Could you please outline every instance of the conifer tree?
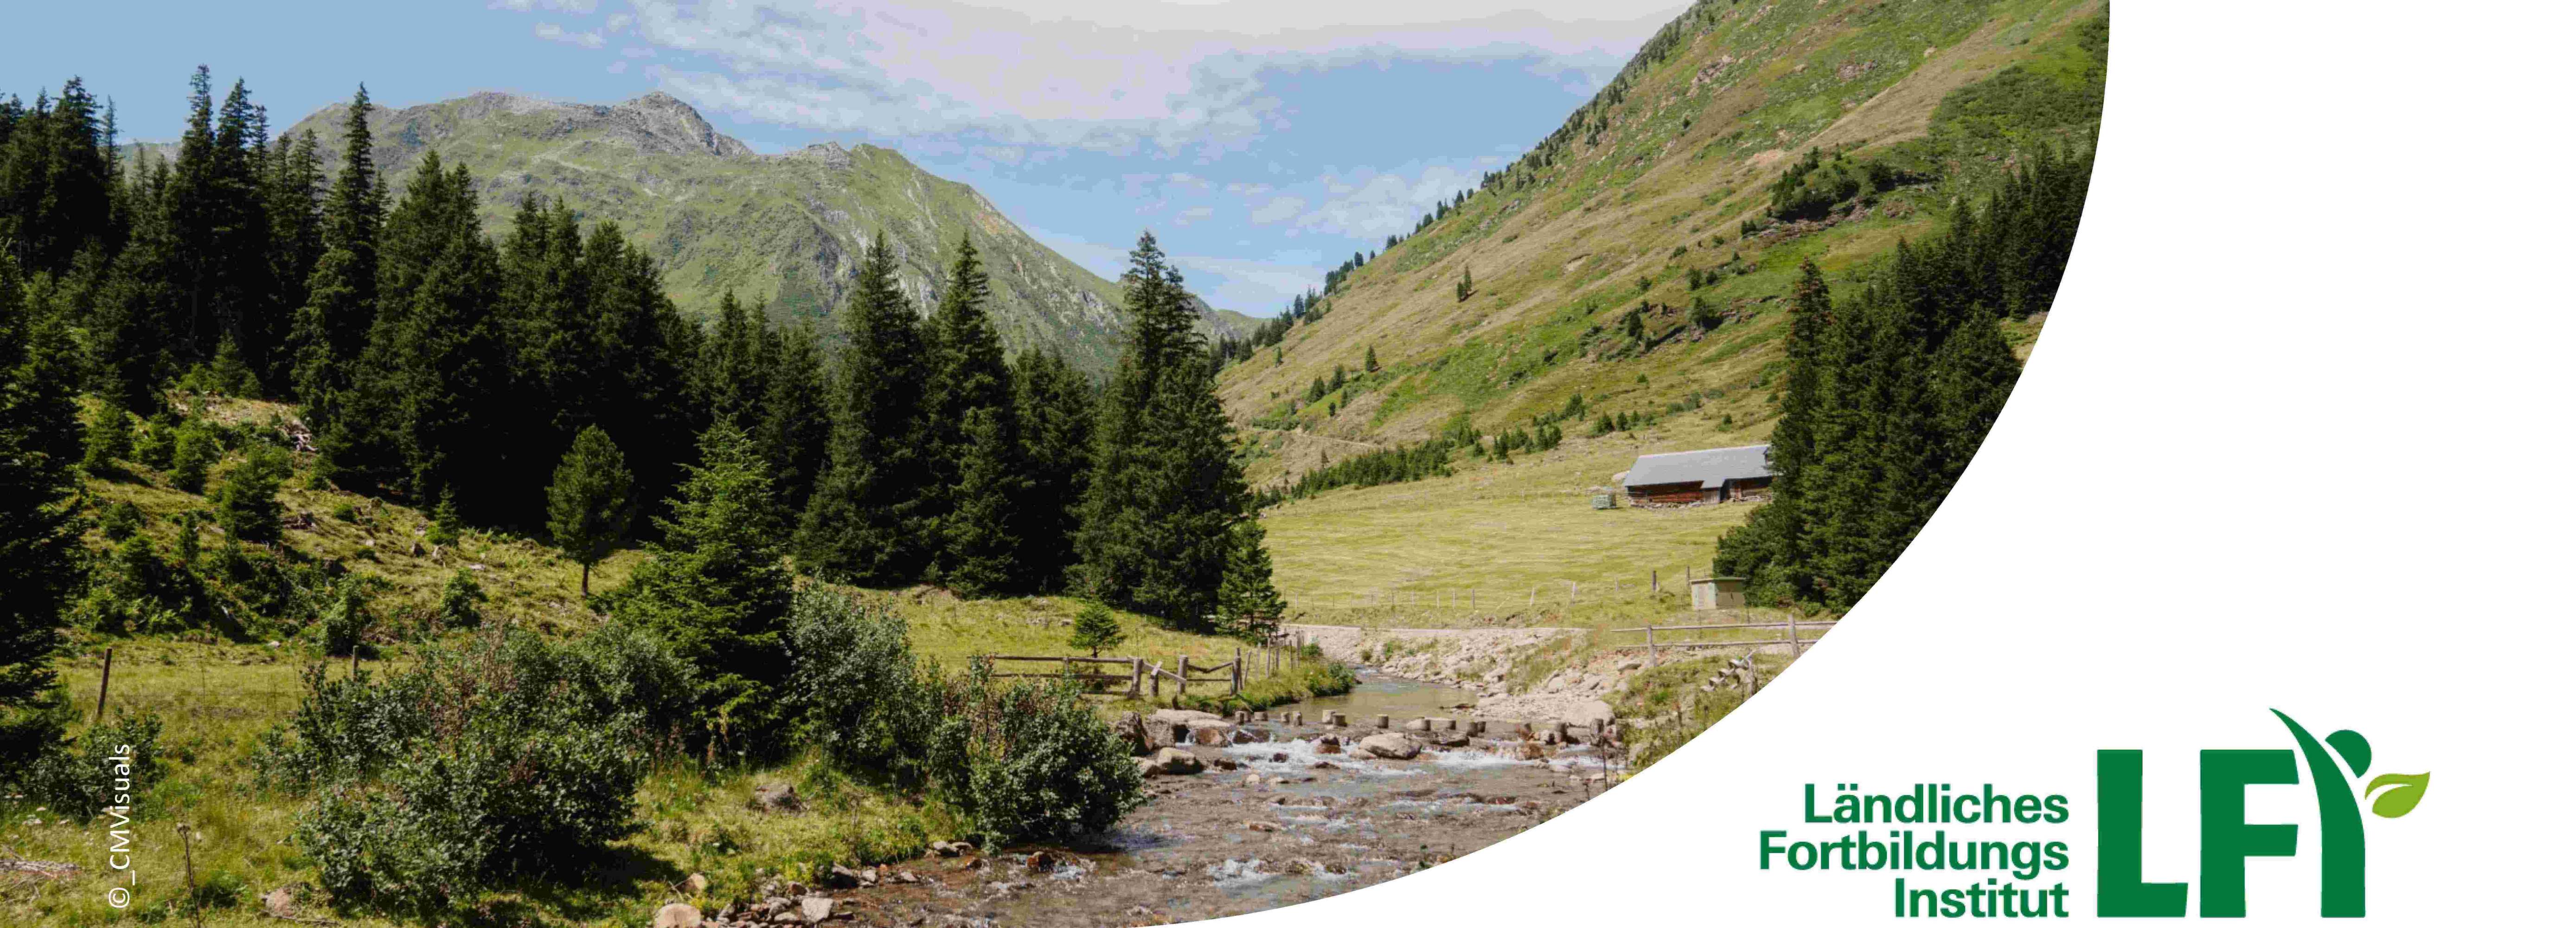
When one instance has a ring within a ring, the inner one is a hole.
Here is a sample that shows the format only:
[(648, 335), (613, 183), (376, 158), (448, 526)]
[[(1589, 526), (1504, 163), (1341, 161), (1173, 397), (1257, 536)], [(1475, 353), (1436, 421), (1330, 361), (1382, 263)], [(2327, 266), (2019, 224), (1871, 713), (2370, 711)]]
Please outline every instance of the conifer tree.
[(1243, 518), (1235, 525), (1218, 599), (1223, 630), (1236, 636), (1255, 641), (1267, 640), (1277, 629), (1286, 612), (1286, 602), (1274, 587), (1272, 560), (1266, 548), (1266, 533), (1256, 518)]
[(696, 366), (699, 401), (711, 417), (729, 419), (738, 423), (756, 423), (761, 421), (759, 406), (765, 398), (769, 359), (764, 357), (763, 342), (766, 326), (762, 317), (738, 301), (730, 289), (723, 294), (701, 358)]
[(782, 510), (791, 522), (805, 512), (815, 481), (825, 464), (832, 432), (832, 417), (826, 398), (832, 395), (815, 329), (810, 321), (787, 327), (776, 338), (755, 436), (774, 476), (774, 491)]
[(1104, 397), (1093, 475), (1079, 539), (1084, 580), (1094, 599), (1130, 607), (1175, 628), (1206, 628), (1216, 611), (1218, 593), (1232, 548), (1234, 523), (1251, 511), (1251, 496), (1232, 453), (1231, 427), (1216, 396), (1213, 373), (1192, 322), (1180, 277), (1149, 233), (1141, 237), (1126, 275), (1128, 307), (1135, 320), (1132, 340)]
[(215, 500), (218, 523), (230, 540), (246, 543), (272, 543), (280, 540), (282, 507), (276, 495), (291, 465), (283, 452), (273, 448), (259, 448), (228, 472)]
[(324, 429), (336, 408), (335, 395), (350, 383), (352, 371), (365, 347), (376, 311), (378, 256), (384, 197), (374, 165), (368, 119), (374, 110), (362, 83), (347, 109), (343, 124), (344, 146), (339, 174), (332, 180), (321, 218), (323, 254), (315, 260), (303, 303), (295, 313), (289, 337), (294, 366), (294, 386), (316, 429)]
[(80, 543), (73, 507), (78, 480), (72, 468), (81, 454), (71, 344), (59, 326), (25, 305), (16, 260), (0, 249), (0, 588), (9, 591), (0, 598), (0, 730), (16, 731), (10, 712), (51, 689), (56, 679), (52, 663), (63, 600), (78, 580)]
[(1110, 610), (1097, 603), (1086, 603), (1076, 616), (1069, 643), (1071, 647), (1088, 650), (1091, 657), (1098, 657), (1102, 650), (1116, 647), (1126, 639), (1123, 630)]
[(1023, 589), (1051, 591), (1065, 589), (1078, 562), (1075, 542), (1081, 526), (1084, 500), (1092, 473), (1093, 431), (1096, 415), (1091, 382), (1054, 352), (1033, 350), (1020, 353), (1013, 365), (1022, 465), (1027, 478), (1015, 507), (1021, 540), (1019, 559)]
[(581, 430), (559, 464), (548, 492), (549, 512), (548, 528), (556, 546), (582, 567), (581, 590), (588, 597), (591, 568), (622, 541), (634, 511), (631, 498), (632, 477), (617, 446), (607, 433), (594, 426)]
[(701, 669), (701, 712), (735, 734), (763, 732), (777, 723), (782, 714), (768, 697), (787, 667), (779, 642), (793, 585), (772, 515), (777, 509), (765, 461), (748, 435), (729, 421), (720, 420), (698, 438), (698, 464), (683, 467), (687, 475), (669, 504), (670, 517), (655, 519), (663, 539), (648, 546), (649, 558), (637, 568), (631, 583), (611, 596), (611, 614), (660, 635), (676, 654)]
[(1021, 497), (1025, 481), (1017, 466), (1019, 448), (1003, 424), (1011, 415), (1010, 409), (978, 408), (965, 411), (965, 440), (957, 478), (951, 489), (952, 508), (942, 516), (939, 575), (944, 585), (969, 598), (1002, 594), (1018, 588), (1020, 539), (1015, 530), (1014, 501)]
[(1011, 555), (1019, 534), (1013, 519), (1024, 493), (1011, 373), (985, 307), (990, 285), (972, 241), (961, 238), (958, 254), (925, 335), (930, 357), (923, 413), (928, 442), (926, 495), (937, 525), (939, 546), (931, 568), (943, 583), (973, 596), (1008, 590), (1014, 570)]
[(1376, 373), (1379, 369), (1379, 362), (1373, 344), (1367, 346), (1364, 363), (1364, 370), (1369, 373)]
[(800, 561), (825, 577), (865, 585), (898, 587), (920, 578), (934, 550), (927, 542), (930, 512), (925, 511), (922, 398), (925, 375), (919, 322), (900, 288), (892, 249), (881, 232), (865, 258), (851, 298), (845, 330), (851, 340), (842, 355), (838, 380), (841, 393), (826, 467), (816, 486), (798, 534)]

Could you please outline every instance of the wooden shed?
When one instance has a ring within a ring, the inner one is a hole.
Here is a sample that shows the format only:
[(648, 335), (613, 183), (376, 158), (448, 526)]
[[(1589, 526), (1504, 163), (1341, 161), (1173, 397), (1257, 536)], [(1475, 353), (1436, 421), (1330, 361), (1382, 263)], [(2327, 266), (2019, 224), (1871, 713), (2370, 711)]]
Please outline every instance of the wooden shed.
[(1687, 505), (1704, 502), (1767, 501), (1772, 474), (1768, 459), (1768, 444), (1737, 447), (1642, 455), (1625, 475), (1624, 486), (1632, 505), (1647, 506)]

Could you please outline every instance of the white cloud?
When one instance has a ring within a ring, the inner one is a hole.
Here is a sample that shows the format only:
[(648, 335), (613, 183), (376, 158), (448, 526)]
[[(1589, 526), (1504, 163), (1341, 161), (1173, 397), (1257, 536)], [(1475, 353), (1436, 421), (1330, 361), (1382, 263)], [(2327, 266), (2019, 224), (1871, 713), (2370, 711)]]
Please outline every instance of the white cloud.
[(1433, 0), (1396, 4), (1373, 0), (1312, 0), (1296, 4), (1231, 0), (1086, 5), (1072, 14), (1052, 0), (982, 0), (974, 7), (950, 0), (829, 0), (815, 7), (770, 0), (731, 4), (636, 0), (633, 18), (639, 39), (665, 50), (692, 53), (698, 60), (657, 72), (666, 89), (733, 114), (826, 131), (866, 130), (890, 136), (976, 133), (1000, 144), (1054, 146), (1120, 154), (1237, 149), (1282, 124), (1281, 106), (1267, 82), (1282, 73), (1397, 61), (1521, 61), (1538, 73), (1608, 74), (1679, 7), (1670, 0), (1592, 0), (1501, 12), (1464, 0)]
[(1307, 200), (1294, 196), (1281, 196), (1272, 199), (1252, 211), (1249, 218), (1255, 224), (1269, 224), (1291, 219), (1301, 214), (1307, 206)]
[(1214, 217), (1216, 211), (1211, 207), (1201, 205), (1190, 207), (1182, 210), (1175, 216), (1174, 225), (1184, 227)]
[(534, 34), (540, 38), (577, 45), (584, 48), (597, 49), (604, 47), (606, 43), (604, 36), (597, 32), (577, 32), (571, 31), (558, 24), (550, 22), (539, 22), (534, 29)]
[(537, 8), (582, 15), (587, 15), (596, 11), (598, 6), (597, 0), (495, 0), (488, 7), (519, 12), (529, 12)]
[[(1381, 239), (1388, 235), (1412, 233), (1421, 216), (1435, 209), (1437, 204), (1479, 184), (1483, 172), (1504, 163), (1500, 157), (1486, 156), (1460, 162), (1434, 162), (1398, 171), (1380, 171), (1364, 168), (1345, 174), (1327, 174), (1318, 180), (1330, 198), (1311, 210), (1295, 215), (1294, 224), (1297, 229), (1365, 239)], [(1286, 217), (1265, 220), (1256, 215), (1255, 222), (1277, 222)]]

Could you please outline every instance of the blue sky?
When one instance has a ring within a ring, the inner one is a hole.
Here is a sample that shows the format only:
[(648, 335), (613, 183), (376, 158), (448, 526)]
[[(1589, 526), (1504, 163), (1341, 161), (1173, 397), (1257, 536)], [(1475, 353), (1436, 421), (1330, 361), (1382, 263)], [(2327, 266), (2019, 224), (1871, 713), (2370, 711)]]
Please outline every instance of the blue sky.
[(974, 185), (1042, 242), (1112, 278), (1139, 229), (1153, 228), (1198, 291), (1219, 307), (1268, 316), (1354, 251), (1375, 249), (1429, 208), (1552, 131), (1683, 5), (1675, 0), (1299, 0), (1160, 0), (1109, 4), (1037, 0), (689, 3), (660, 0), (472, 0), (416, 4), (267, 3), (249, 9), (208, 4), (44, 5), (12, 15), (29, 35), (114, 37), (14, 47), (0, 89), (28, 97), (75, 74), (115, 104), (127, 138), (172, 138), (183, 124), (187, 73), (204, 62), (223, 84), (242, 77), (280, 128), (366, 83), (378, 104), (399, 107), (492, 90), (611, 104), (659, 89), (691, 103), (722, 131), (768, 153), (828, 140), (892, 146), (937, 175)]

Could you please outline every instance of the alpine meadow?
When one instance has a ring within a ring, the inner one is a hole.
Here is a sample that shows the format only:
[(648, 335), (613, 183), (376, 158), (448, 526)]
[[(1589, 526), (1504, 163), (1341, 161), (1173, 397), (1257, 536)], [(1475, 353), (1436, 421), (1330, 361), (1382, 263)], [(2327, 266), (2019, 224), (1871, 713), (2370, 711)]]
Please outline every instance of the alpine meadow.
[[(1212, 307), (1199, 261), (1219, 234), (1182, 220), (1134, 235), (1114, 281), (1049, 246), (972, 186), (934, 176), (895, 147), (827, 141), (768, 154), (717, 129), (722, 103), (681, 86), (598, 105), (483, 91), (460, 63), (449, 99), (388, 108), (353, 74), (327, 74), (336, 102), (278, 130), (250, 87), (286, 65), (170, 63), (171, 82), (117, 93), (184, 95), (184, 120), (136, 128), (80, 76), (9, 74), (43, 91), (0, 97), (0, 734), (0, 916), (15, 922), (389, 925), (1152, 924), (1236, 914), (1336, 894), (1447, 862), (1587, 801), (1701, 733), (1789, 666), (1896, 561), (1974, 457), (2039, 340), (2078, 236), (2109, 70), (2109, 12), (2101, 0), (1698, 1), (1619, 46), (1635, 53), (1559, 125), (1258, 316)], [(106, 864), (106, 835), (130, 843), (133, 871)], [(1631, 641), (1632, 626), (1688, 626), (1691, 634)]]

